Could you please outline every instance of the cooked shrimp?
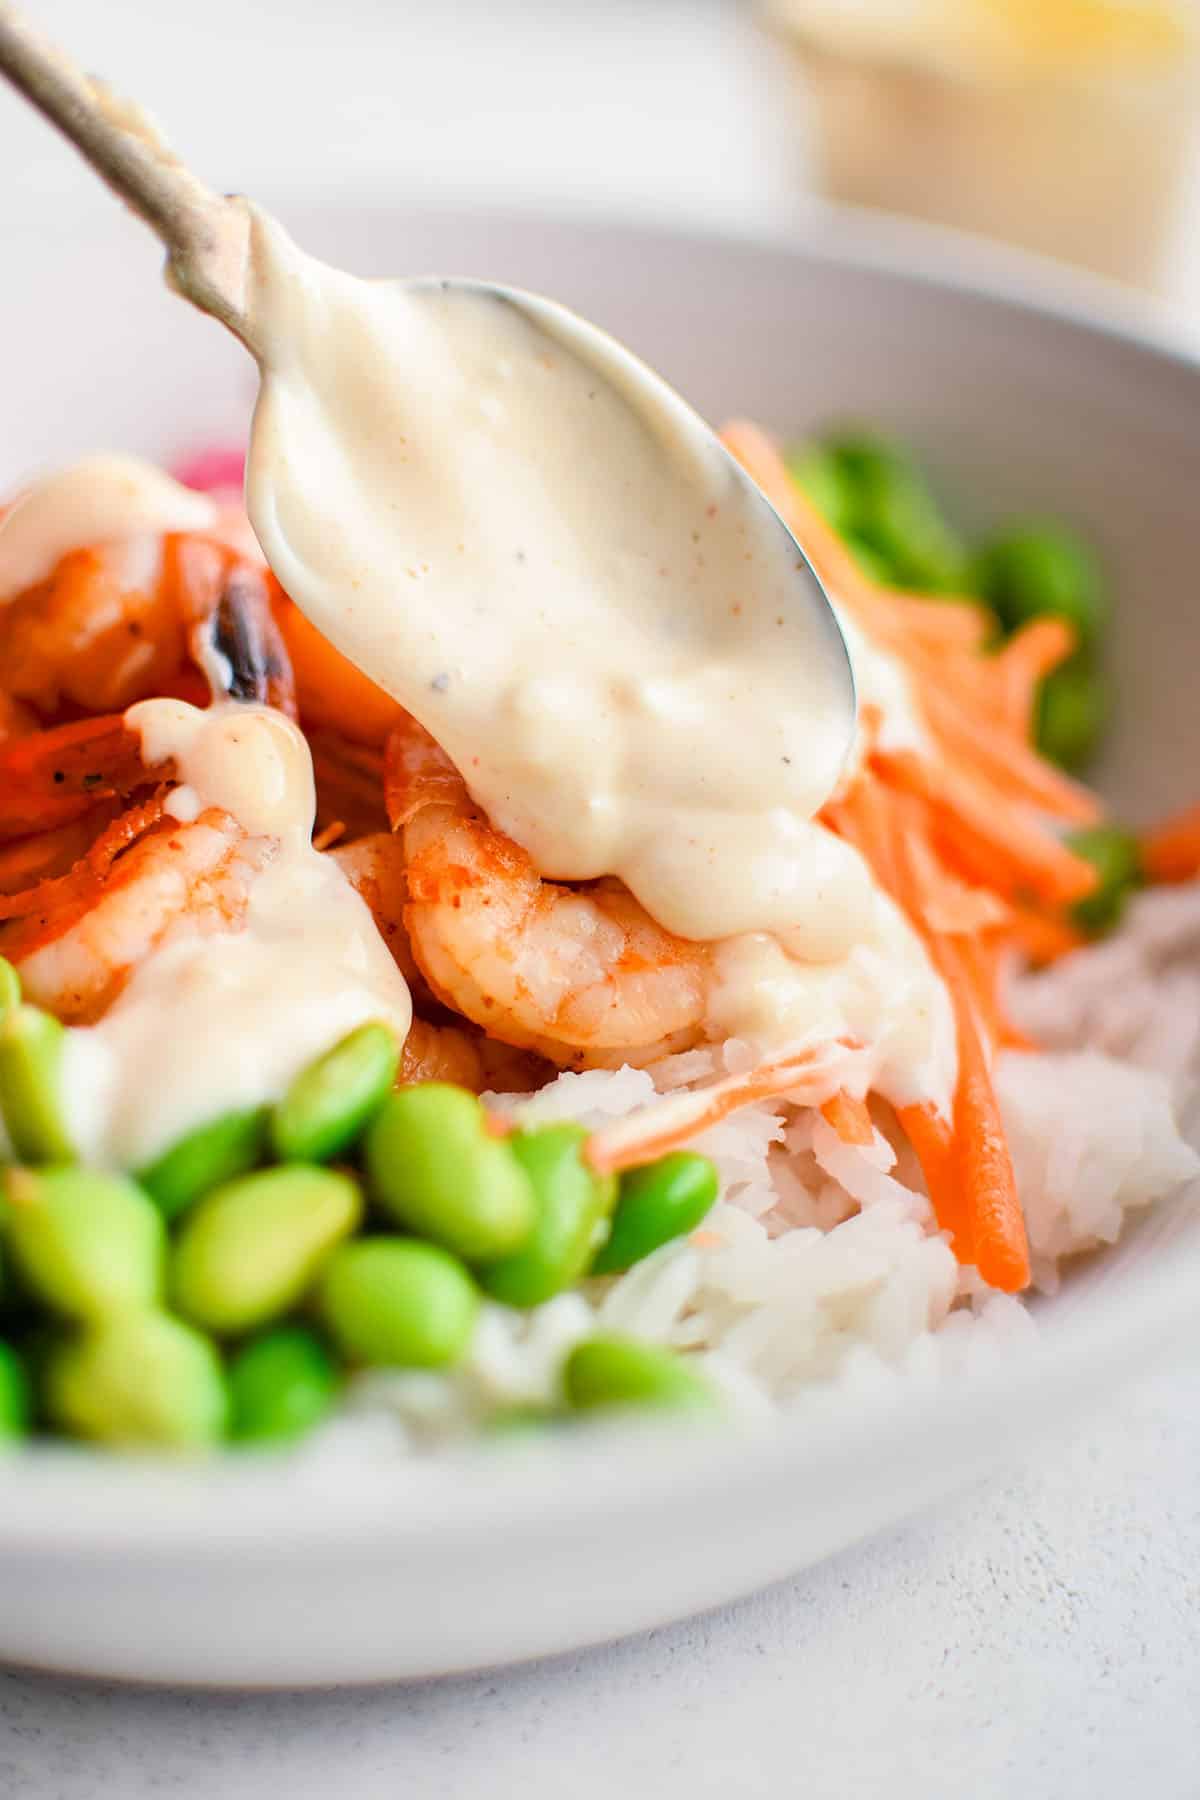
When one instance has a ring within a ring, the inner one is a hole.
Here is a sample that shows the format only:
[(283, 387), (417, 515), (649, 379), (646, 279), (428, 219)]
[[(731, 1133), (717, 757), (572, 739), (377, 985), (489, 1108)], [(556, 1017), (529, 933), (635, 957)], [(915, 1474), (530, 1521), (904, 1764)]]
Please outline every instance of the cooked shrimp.
[(346, 845), (340, 843), (327, 852), (366, 904), (380, 933), (418, 1003), (432, 999), (414, 959), (404, 921), (407, 887), (402, 844), (389, 831), (372, 833)]
[(0, 742), (0, 842), (56, 827), (85, 814), (98, 800), (131, 794), (138, 786), (155, 781), (159, 771), (148, 770), (143, 762), (140, 738), (126, 727), (122, 714), (91, 718)]
[(154, 808), (143, 808), (130, 831), (134, 839), (100, 869), (94, 855), (61, 880), (43, 884), (38, 904), (0, 925), (0, 952), (16, 965), (27, 997), (69, 1023), (92, 1023), (121, 992), (137, 964), (178, 930), (205, 933), (235, 928), (244, 913), (253, 876), (274, 854), (274, 840), (249, 837), (229, 814), (212, 807), (187, 825), (161, 816), (142, 830), (135, 829)]
[(60, 560), (51, 577), (0, 607), (0, 662), (8, 695), (52, 716), (65, 705), (101, 713), (122, 709), (138, 699), (176, 688), (191, 659), (216, 691), (237, 698), (261, 700), (295, 714), (294, 683), (285, 645), (271, 609), (275, 583), (267, 571), (215, 540), (185, 535), (163, 537), (144, 536), (73, 550)]
[(85, 854), (122, 810), (120, 801), (109, 799), (100, 801), (76, 818), (53, 828), (17, 838), (0, 845), (0, 895), (15, 895), (31, 888), (36, 884), (66, 874)]
[(473, 1030), (414, 1018), (403, 1049), (400, 1076), (403, 1085), (429, 1081), (452, 1082), (479, 1092), (529, 1092), (543, 1085), (556, 1072), (553, 1067), (532, 1053), (492, 1040)]
[(706, 1008), (707, 947), (675, 938), (654, 922), (623, 885), (607, 879), (576, 889), (541, 879), (524, 849), (492, 828), (474, 806), (457, 771), (422, 727), (409, 719), (389, 738), (384, 787), (393, 827), (401, 831), (409, 888), (404, 920), (415, 959), (436, 997), (504, 1042), (537, 1051), (560, 1066), (581, 1065), (619, 1051), (642, 1060), (700, 1037)]

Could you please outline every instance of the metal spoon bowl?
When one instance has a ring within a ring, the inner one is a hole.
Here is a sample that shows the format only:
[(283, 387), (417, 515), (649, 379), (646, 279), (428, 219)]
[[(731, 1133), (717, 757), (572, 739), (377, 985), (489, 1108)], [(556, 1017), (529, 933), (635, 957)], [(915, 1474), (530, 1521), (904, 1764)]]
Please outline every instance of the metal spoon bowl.
[[(39, 36), (6, 0), (0, 0), (0, 73), (67, 137), (112, 189), (149, 224), (166, 248), (168, 282), (197, 308), (222, 322), (261, 363), (250, 306), (251, 214), (241, 197), (218, 195), (202, 183), (170, 149), (150, 119), (136, 105), (123, 101)], [(503, 285), (475, 281), (446, 283), (515, 306), (598, 378), (615, 387), (653, 436), (678, 460), (681, 451), (697, 471), (722, 463), (724, 477), (748, 506), (759, 508), (777, 525), (781, 576), (797, 607), (806, 609), (834, 672), (827, 725), (848, 757), (855, 736), (856, 704), (853, 670), (843, 633), (824, 589), (796, 540), (740, 464), (727, 452), (711, 429), (662, 378), (609, 336), (553, 302)]]

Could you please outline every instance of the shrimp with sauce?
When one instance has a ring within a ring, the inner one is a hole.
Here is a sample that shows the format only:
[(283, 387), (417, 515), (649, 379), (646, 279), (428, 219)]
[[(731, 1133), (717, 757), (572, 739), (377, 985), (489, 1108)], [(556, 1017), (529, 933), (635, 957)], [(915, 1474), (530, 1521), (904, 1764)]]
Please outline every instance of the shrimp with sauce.
[(408, 718), (391, 732), (385, 762), (385, 792), (389, 816), (402, 841), (408, 897), (402, 917), (415, 961), (436, 998), (507, 1044), (536, 1051), (562, 1068), (612, 1060), (649, 1061), (692, 1044), (703, 1034), (709, 955), (707, 946), (678, 939), (656, 924), (622, 884), (606, 879), (575, 888), (541, 879), (524, 849), (491, 827), (472, 802), (463, 779), (431, 737)]
[[(272, 840), (252, 837), (224, 810), (210, 807), (191, 820), (174, 819), (167, 810), (171, 764), (145, 765), (139, 736), (118, 715), (79, 722), (0, 744), (0, 839), (15, 823), (32, 834), (4, 847), (12, 864), (22, 852), (31, 879), (10, 879), (10, 891), (0, 897), (0, 953), (19, 970), (25, 995), (69, 1023), (92, 1022), (115, 999), (139, 962), (180, 926), (200, 933), (237, 926), (247, 903), (251, 878), (272, 856)], [(37, 846), (50, 837), (43, 861), (50, 870), (64, 852), (76, 852), (61, 873), (38, 867)], [(86, 848), (81, 842), (101, 806), (107, 821)], [(48, 816), (59, 821), (47, 832), (36, 834), (36, 825)], [(62, 821), (62, 808), (80, 809)]]

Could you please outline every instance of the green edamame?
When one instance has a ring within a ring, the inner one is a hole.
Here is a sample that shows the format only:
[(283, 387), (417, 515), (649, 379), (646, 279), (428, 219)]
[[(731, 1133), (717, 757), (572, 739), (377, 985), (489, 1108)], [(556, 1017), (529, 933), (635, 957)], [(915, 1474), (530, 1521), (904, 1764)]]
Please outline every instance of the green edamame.
[(1075, 904), (1073, 910), (1074, 918), (1086, 931), (1098, 933), (1113, 929), (1119, 922), (1129, 896), (1141, 882), (1142, 874), (1137, 839), (1130, 833), (1113, 825), (1101, 825), (1072, 833), (1068, 839), (1069, 847), (1094, 866), (1099, 880), (1093, 892)]
[(9, 1169), (0, 1188), (3, 1199), (3, 1237), (17, 1273), (35, 1296), (52, 1309), (74, 1319), (93, 1320), (118, 1311), (149, 1307), (159, 1300), (162, 1290), (166, 1242), (164, 1222), (149, 1198), (130, 1179), (88, 1168)]
[(0, 1016), (0, 1110), (16, 1156), (25, 1163), (65, 1163), (74, 1160), (75, 1153), (66, 1124), (60, 1089), (62, 1054), (66, 1030), (55, 1017), (33, 1006), (18, 1003)]
[(332, 1407), (339, 1388), (339, 1373), (326, 1347), (314, 1332), (299, 1326), (270, 1329), (241, 1348), (230, 1364), (228, 1378), (231, 1407), (231, 1437), (244, 1441), (285, 1441), (301, 1436), (316, 1426)]
[(869, 543), (854, 534), (848, 534), (844, 539), (845, 545), (852, 555), (861, 572), (871, 581), (884, 586), (895, 586), (897, 582), (896, 573), (885, 557)]
[(263, 1159), (267, 1146), (267, 1112), (263, 1107), (228, 1112), (188, 1132), (136, 1177), (169, 1223), (175, 1221), (208, 1191), (254, 1169)]
[(22, 1359), (10, 1345), (0, 1342), (0, 1442), (24, 1437), (28, 1433), (32, 1411), (32, 1404), (29, 1377)]
[(469, 1344), (479, 1304), (478, 1290), (462, 1262), (435, 1244), (392, 1238), (363, 1238), (339, 1247), (327, 1261), (318, 1289), (318, 1305), (322, 1318), (342, 1352), (349, 1360), (370, 1365), (432, 1368), (452, 1365), (460, 1359)]
[(1036, 706), (1035, 735), (1038, 748), (1049, 758), (1068, 770), (1077, 770), (1083, 767), (1096, 749), (1107, 722), (1109, 707), (1108, 688), (1103, 676), (1084, 659), (1074, 659), (1051, 672), (1040, 685)]
[(271, 1114), (270, 1131), (275, 1153), (284, 1161), (325, 1162), (348, 1151), (392, 1087), (399, 1066), (400, 1048), (395, 1032), (379, 1021), (360, 1026), (301, 1072)]
[(480, 1272), (481, 1284), (492, 1297), (515, 1307), (532, 1307), (560, 1292), (583, 1274), (602, 1240), (616, 1197), (616, 1178), (595, 1173), (580, 1154), (587, 1134), (579, 1125), (568, 1123), (514, 1134), (509, 1141), (511, 1153), (531, 1181), (537, 1204), (536, 1220), (527, 1241), (510, 1255), (486, 1265)]
[(440, 1244), (469, 1262), (488, 1262), (518, 1248), (532, 1232), (537, 1211), (531, 1182), (504, 1142), (490, 1135), (484, 1110), (473, 1093), (444, 1083), (425, 1083), (391, 1093), (368, 1126), (364, 1141), (364, 1158), (371, 1197), (388, 1216), (412, 1232)]
[(21, 1002), (21, 986), (19, 976), (13, 965), (5, 957), (0, 957), (0, 1020)]
[(296, 1164), (255, 1172), (212, 1190), (186, 1214), (171, 1259), (169, 1287), (174, 1305), (188, 1320), (217, 1335), (239, 1334), (270, 1322), (294, 1306), (312, 1284), (323, 1261), (338, 1243), (356, 1228), (362, 1216), (362, 1200), (356, 1183), (349, 1176), (332, 1170)]
[(842, 536), (853, 533), (856, 517), (856, 496), (835, 453), (822, 445), (801, 446), (789, 452), (786, 461), (791, 477), (830, 526)]
[(706, 1409), (715, 1406), (715, 1396), (708, 1382), (676, 1354), (648, 1344), (619, 1337), (598, 1336), (581, 1342), (567, 1357), (563, 1370), (563, 1385), (568, 1404), (575, 1410), (588, 1411), (604, 1408), (655, 1407), (685, 1409)]
[(693, 1152), (680, 1151), (622, 1175), (610, 1235), (592, 1262), (592, 1274), (609, 1274), (625, 1270), (669, 1241), (693, 1230), (709, 1212), (718, 1195), (719, 1179), (711, 1159)]
[(838, 527), (844, 535), (872, 552), (891, 584), (923, 592), (962, 592), (965, 586), (967, 566), (966, 547), (947, 522), (917, 462), (900, 446), (880, 437), (861, 433), (835, 434), (825, 441), (826, 453), (834, 460), (845, 495), (842, 525)]
[(192, 1327), (159, 1311), (140, 1311), (112, 1317), (59, 1344), (49, 1353), (43, 1377), (43, 1398), (50, 1421), (69, 1434), (107, 1444), (185, 1449), (201, 1448), (219, 1441), (227, 1429), (229, 1404), (224, 1376), (215, 1346)]
[(983, 546), (975, 562), (975, 586), (1009, 632), (1016, 630), (1034, 618), (1048, 616), (1064, 619), (1074, 630), (1079, 648), (1086, 651), (1095, 647), (1105, 622), (1107, 603), (1102, 578), (1093, 552), (1078, 536), (1056, 521), (1022, 521), (998, 534)]

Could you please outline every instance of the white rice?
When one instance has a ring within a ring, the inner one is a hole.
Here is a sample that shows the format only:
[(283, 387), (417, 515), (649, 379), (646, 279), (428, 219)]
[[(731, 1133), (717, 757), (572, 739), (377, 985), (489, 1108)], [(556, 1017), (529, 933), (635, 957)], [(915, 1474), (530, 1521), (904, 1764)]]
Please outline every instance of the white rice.
[[(416, 1448), (463, 1435), (501, 1405), (554, 1402), (561, 1360), (571, 1345), (600, 1328), (693, 1352), (732, 1404), (751, 1413), (897, 1378), (932, 1383), (1034, 1332), (1033, 1318), (1020, 1301), (988, 1289), (973, 1269), (961, 1269), (937, 1227), (912, 1152), (891, 1143), (882, 1109), (871, 1147), (846, 1146), (818, 1114), (774, 1102), (745, 1109), (697, 1140), (722, 1174), (721, 1197), (702, 1227), (617, 1278), (594, 1281), (527, 1314), (486, 1305), (468, 1360), (453, 1376), (374, 1374), (354, 1384), (345, 1419), (323, 1437), (384, 1419), (397, 1442)], [(1015, 1018), (1046, 1050), (1001, 1056), (996, 1081), (1028, 1224), (1035, 1286), (1053, 1292), (1064, 1257), (1115, 1241), (1130, 1210), (1152, 1205), (1200, 1171), (1177, 1120), (1195, 1137), (1200, 1126), (1200, 885), (1142, 895), (1119, 934), (1011, 987)], [(564, 1075), (530, 1100), (494, 1096), (489, 1103), (533, 1123), (572, 1118), (594, 1127), (648, 1103), (658, 1087), (683, 1085), (742, 1065), (745, 1045), (675, 1057), (652, 1075), (629, 1068)]]

